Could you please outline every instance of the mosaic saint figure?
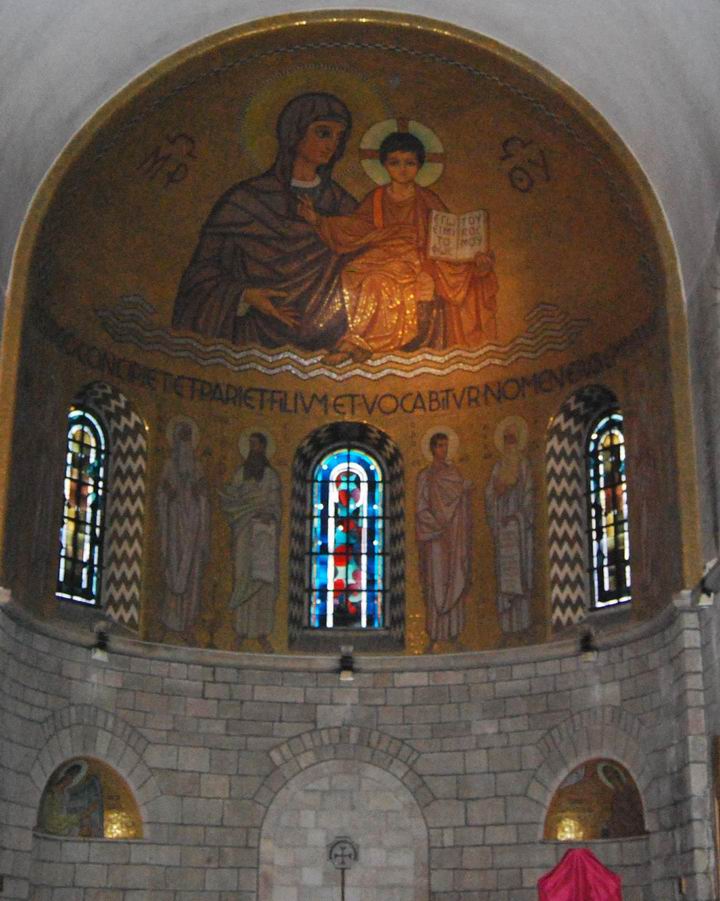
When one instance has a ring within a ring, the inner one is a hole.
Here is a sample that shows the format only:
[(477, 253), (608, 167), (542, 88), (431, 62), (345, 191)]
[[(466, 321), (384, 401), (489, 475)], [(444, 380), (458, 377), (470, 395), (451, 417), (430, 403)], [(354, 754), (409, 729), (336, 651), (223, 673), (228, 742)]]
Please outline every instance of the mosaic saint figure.
[(279, 581), (279, 545), (282, 510), (281, 484), (277, 471), (271, 466), (267, 456), (268, 440), (266, 434), (255, 432), (249, 436), (247, 457), (243, 460), (221, 494), (221, 505), (231, 527), (231, 549), (233, 564), (233, 586), (229, 604), (235, 612), (235, 629), (239, 642), (248, 639), (257, 639), (264, 651), (273, 652), (269, 637), (273, 629), (275, 605)]
[(210, 510), (208, 486), (201, 464), (195, 459), (195, 447), (198, 439), (197, 426), (188, 417), (178, 417), (168, 427), (168, 436), (171, 441), (171, 456), (164, 464), (157, 495), (157, 503), (160, 543), (165, 585), (165, 595), (159, 617), (168, 630), (184, 633), (192, 624), (198, 613), (201, 599), (203, 575), (209, 558), (210, 544)]
[(506, 633), (518, 632), (530, 627), (530, 607), (532, 594), (534, 517), (532, 480), (529, 463), (524, 454), (527, 438), (527, 424), (519, 417), (512, 416), (503, 420), (496, 430), (495, 439), (501, 458), (494, 466), (485, 491), (486, 515), (495, 545), (496, 598), (501, 629)]
[(544, 830), (544, 838), (552, 840), (588, 841), (602, 838), (616, 839), (646, 834), (642, 799), (637, 786), (629, 772), (621, 764), (606, 758), (592, 758), (571, 772), (558, 787), (548, 808)]
[(424, 338), (428, 344), (438, 347), (454, 346), (473, 347), (495, 335), (494, 321), (497, 289), (493, 255), (480, 252), (469, 263), (430, 259), (428, 255), (428, 235), (432, 210), (447, 211), (447, 207), (435, 192), (416, 183), (416, 178), (425, 161), (426, 151), (422, 141), (413, 133), (396, 131), (386, 135), (379, 148), (379, 159), (391, 181), (370, 192), (352, 215), (326, 216), (315, 210), (309, 197), (301, 198), (299, 213), (316, 227), (324, 242), (337, 254), (352, 254), (342, 272), (343, 295), (347, 311), (349, 336), (367, 347), (367, 354), (414, 348), (419, 344), (421, 325), (420, 305), (440, 299), (443, 309), (442, 324)]
[(89, 776), (87, 763), (83, 761), (75, 761), (64, 767), (52, 777), (46, 789), (41, 802), (38, 820), (38, 829), (52, 835), (94, 838), (104, 836), (103, 796), (100, 781), (96, 776)]
[(472, 483), (464, 478), (458, 467), (448, 460), (449, 440), (447, 433), (437, 432), (431, 436), (429, 444), (432, 462), (418, 473), (416, 489), (416, 535), (418, 546), (420, 578), (427, 609), (427, 630), (431, 647), (438, 641), (457, 640), (464, 625), (464, 602), (471, 583), (473, 546), (471, 496)]
[(323, 216), (351, 213), (356, 205), (355, 199), (331, 178), (334, 165), (343, 155), (352, 124), (350, 112), (342, 101), (328, 93), (306, 93), (293, 98), (282, 111), (277, 122), (278, 154), (270, 170), (233, 186), (216, 204), (202, 230), (197, 249), (182, 278), (175, 303), (172, 327), (224, 339), (238, 345), (258, 345), (269, 348), (290, 345), (311, 350), (332, 348), (342, 343), (347, 331), (347, 317), (341, 296), (340, 273), (344, 262), (323, 243), (315, 229), (297, 214), (298, 199), (306, 196)]

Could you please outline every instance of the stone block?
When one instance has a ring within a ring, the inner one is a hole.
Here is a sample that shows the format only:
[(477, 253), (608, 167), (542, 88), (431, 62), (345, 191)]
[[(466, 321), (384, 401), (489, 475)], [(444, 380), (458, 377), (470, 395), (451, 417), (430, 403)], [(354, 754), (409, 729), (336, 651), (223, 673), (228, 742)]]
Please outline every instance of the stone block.
[(108, 867), (103, 864), (82, 863), (77, 865), (75, 870), (74, 883), (75, 887), (95, 887), (104, 888), (108, 883)]
[(428, 824), (434, 827), (440, 827), (462, 825), (466, 825), (466, 810), (465, 805), (462, 801), (450, 800), (438, 800), (431, 803), (426, 807), (424, 812)]
[(93, 841), (89, 843), (89, 861), (92, 863), (126, 863), (130, 861), (131, 857), (131, 843), (120, 841)]
[(232, 868), (227, 868), (211, 869), (206, 872), (205, 883), (206, 890), (221, 891), (236, 891), (238, 887), (238, 869), (234, 867)]
[(178, 750), (178, 769), (203, 773), (209, 772), (210, 768), (210, 749), (203, 747), (180, 747)]
[(468, 803), (467, 810), (467, 818), (468, 824), (477, 826), (490, 824), (499, 825), (504, 825), (507, 821), (505, 798), (488, 797), (481, 801), (472, 801)]

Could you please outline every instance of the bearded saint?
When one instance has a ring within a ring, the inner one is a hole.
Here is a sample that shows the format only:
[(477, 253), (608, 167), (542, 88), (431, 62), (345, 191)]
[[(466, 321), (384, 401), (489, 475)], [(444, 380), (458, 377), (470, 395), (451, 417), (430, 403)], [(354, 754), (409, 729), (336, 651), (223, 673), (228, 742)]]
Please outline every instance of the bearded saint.
[(471, 583), (472, 557), (472, 515), (470, 492), (473, 484), (463, 477), (457, 466), (447, 460), (449, 440), (445, 433), (438, 432), (430, 438), (430, 448), (433, 458), (432, 463), (417, 475), (416, 531), (421, 582), (427, 609), (427, 630), (431, 646), (438, 640), (457, 640), (464, 625), (464, 601)]
[(171, 457), (165, 463), (158, 490), (157, 502), (162, 556), (166, 589), (164, 602), (160, 612), (160, 619), (169, 630), (182, 633), (193, 623), (199, 611), (203, 573), (209, 558), (210, 542), (210, 516), (208, 486), (200, 464), (195, 459), (192, 427), (188, 421), (181, 421), (174, 427)]
[(279, 535), (282, 510), (281, 484), (277, 471), (271, 466), (266, 456), (267, 438), (261, 433), (253, 433), (249, 439), (249, 451), (246, 459), (238, 468), (221, 494), (222, 507), (231, 527), (231, 545), (233, 561), (233, 586), (229, 606), (235, 610), (235, 629), (240, 643), (245, 639), (257, 639), (264, 651), (273, 651), (269, 638), (273, 628), (275, 606), (279, 580)]
[(521, 631), (529, 627), (532, 590), (533, 548), (533, 490), (529, 465), (521, 450), (519, 429), (516, 424), (510, 423), (502, 430), (502, 456), (493, 468), (485, 493), (487, 520), (495, 543), (496, 597), (501, 629), (507, 633)]

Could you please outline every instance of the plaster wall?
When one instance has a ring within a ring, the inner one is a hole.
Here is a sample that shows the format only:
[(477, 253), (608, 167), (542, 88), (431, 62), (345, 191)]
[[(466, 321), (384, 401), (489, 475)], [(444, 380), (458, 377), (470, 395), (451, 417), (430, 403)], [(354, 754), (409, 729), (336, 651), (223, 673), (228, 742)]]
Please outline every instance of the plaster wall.
[[(570, 645), (423, 659), (360, 657), (354, 684), (340, 685), (333, 658), (304, 659), (151, 648), (116, 638), (107, 664), (92, 662), (87, 648), (45, 625), (44, 634), (16, 608), (5, 605), (1, 617), (3, 686), (2, 866), (6, 897), (16, 899), (187, 899), (256, 901), (259, 850), (273, 802), (313, 767), (370, 769), (399, 784), (396, 799), (410, 798), (427, 828), (431, 899), (450, 901), (532, 901), (536, 880), (562, 856), (568, 845), (541, 840), (544, 815), (555, 787), (576, 764), (597, 754), (614, 758), (630, 769), (645, 801), (648, 837), (592, 843), (596, 854), (624, 877), (626, 901), (674, 898), (679, 877), (686, 879), (686, 898), (707, 901), (714, 897), (707, 783), (708, 758), (698, 612), (672, 606), (662, 620), (636, 627), (618, 644), (609, 643), (595, 662), (582, 662)], [(36, 810), (45, 781), (61, 761), (81, 753), (108, 761), (131, 786), (143, 814), (145, 840), (134, 842), (81, 841), (32, 837)]]
[(703, 544), (703, 554), (707, 561), (717, 556), (720, 533), (720, 499), (717, 488), (720, 483), (720, 425), (715, 414), (720, 398), (720, 255), (717, 234), (715, 246), (702, 277), (688, 307), (688, 325), (698, 468), (698, 476), (703, 487), (700, 495)]

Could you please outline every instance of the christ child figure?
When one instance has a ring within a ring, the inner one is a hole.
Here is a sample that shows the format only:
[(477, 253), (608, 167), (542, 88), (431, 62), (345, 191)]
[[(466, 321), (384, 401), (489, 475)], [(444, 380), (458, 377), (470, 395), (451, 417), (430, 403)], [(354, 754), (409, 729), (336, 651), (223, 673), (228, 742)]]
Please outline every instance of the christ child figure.
[(389, 177), (390, 182), (371, 191), (351, 215), (330, 217), (318, 215), (308, 200), (300, 201), (298, 213), (314, 226), (324, 241), (335, 253), (349, 256), (342, 273), (343, 294), (348, 316), (348, 333), (332, 363), (350, 356), (357, 360), (375, 353), (414, 348), (419, 345), (419, 304), (439, 301), (442, 308), (440, 335), (431, 344), (437, 347), (475, 347), (495, 336), (494, 320), (497, 286), (493, 253), (479, 253), (469, 262), (448, 262), (429, 259), (427, 251), (430, 214), (434, 210), (447, 211), (447, 207), (436, 193), (418, 184), (417, 176), (425, 161), (426, 152), (422, 141), (412, 133), (396, 131), (388, 135), (379, 146), (379, 158)]

